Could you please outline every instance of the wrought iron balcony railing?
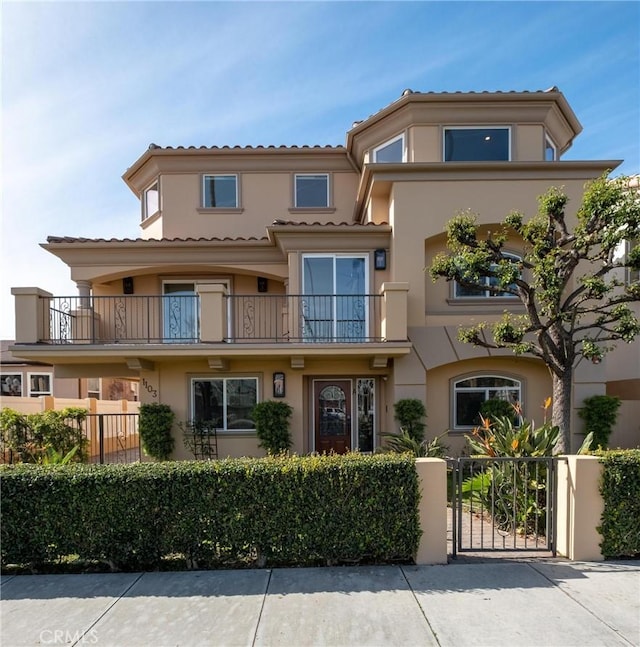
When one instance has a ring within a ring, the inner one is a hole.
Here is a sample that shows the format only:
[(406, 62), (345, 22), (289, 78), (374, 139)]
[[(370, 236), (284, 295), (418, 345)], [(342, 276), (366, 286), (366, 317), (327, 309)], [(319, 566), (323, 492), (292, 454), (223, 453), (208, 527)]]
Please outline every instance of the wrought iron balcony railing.
[(227, 295), (216, 301), (205, 300), (199, 295), (140, 296), (136, 295), (106, 296), (39, 297), (43, 302), (40, 312), (43, 319), (39, 326), (42, 335), (41, 342), (57, 344), (188, 344), (204, 342), (251, 343), (279, 343), (294, 342), (317, 343), (362, 343), (385, 340), (382, 331), (382, 295), (264, 295)]

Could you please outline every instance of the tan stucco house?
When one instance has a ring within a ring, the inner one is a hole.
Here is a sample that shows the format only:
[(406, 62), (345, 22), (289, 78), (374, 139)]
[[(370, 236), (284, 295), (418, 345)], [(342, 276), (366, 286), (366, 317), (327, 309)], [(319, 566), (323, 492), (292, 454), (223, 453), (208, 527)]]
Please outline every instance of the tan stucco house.
[[(399, 398), (418, 397), (427, 404), (429, 437), (450, 430), (448, 445), (458, 452), (484, 398), (499, 397), (522, 402), (527, 417), (539, 418), (541, 402), (551, 393), (551, 379), (541, 361), (459, 344), (455, 332), (461, 323), (498, 318), (505, 309), (520, 309), (512, 298), (469, 293), (444, 281), (433, 283), (424, 269), (445, 245), (444, 224), (460, 210), (473, 209), (488, 228), (515, 209), (534, 216), (538, 197), (553, 185), (565, 187), (574, 215), (586, 182), (619, 165), (619, 160), (562, 161), (582, 126), (560, 90), (553, 88), (534, 92), (423, 93), (406, 90), (400, 98), (367, 119), (354, 123), (343, 146), (163, 147), (152, 144), (122, 176), (141, 203), (140, 237), (125, 240), (52, 237), (42, 246), (68, 265), (79, 290), (76, 297), (58, 297), (36, 288), (15, 288), (17, 335), (13, 352), (25, 358), (51, 363), (60, 377), (114, 376), (140, 378), (140, 401), (169, 403), (178, 421), (215, 420), (220, 455), (260, 455), (249, 411), (257, 401), (281, 397), (291, 405), (294, 452), (355, 449), (373, 451), (380, 445), (380, 433), (396, 430), (392, 406)], [(639, 443), (640, 356), (637, 345), (600, 364), (584, 363), (577, 367), (573, 406), (579, 407), (585, 396), (606, 392), (609, 381), (626, 394), (623, 431), (631, 435), (618, 443)], [(190, 456), (177, 441), (175, 458)], [(509, 252), (518, 255), (522, 248), (515, 239)]]

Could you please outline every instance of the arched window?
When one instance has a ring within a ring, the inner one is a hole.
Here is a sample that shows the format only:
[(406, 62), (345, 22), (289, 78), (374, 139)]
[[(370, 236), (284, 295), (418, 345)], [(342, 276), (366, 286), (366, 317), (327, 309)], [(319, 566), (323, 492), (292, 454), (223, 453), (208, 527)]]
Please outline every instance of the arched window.
[(512, 378), (496, 375), (478, 375), (458, 380), (453, 382), (453, 429), (460, 429), (478, 426), (481, 421), (479, 415), (482, 403), (490, 399), (502, 400), (511, 404), (522, 403), (522, 389), (520, 381)]
[[(456, 281), (454, 284), (454, 296), (456, 299), (473, 298), (515, 298), (515, 295), (505, 292), (497, 293), (488, 289), (484, 290), (480, 288), (472, 288), (461, 285)], [(503, 253), (503, 257), (518, 264), (522, 259), (518, 255), (510, 253)], [(484, 284), (488, 286), (497, 286), (497, 279), (493, 277), (483, 277)], [(496, 267), (492, 265), (492, 270)]]

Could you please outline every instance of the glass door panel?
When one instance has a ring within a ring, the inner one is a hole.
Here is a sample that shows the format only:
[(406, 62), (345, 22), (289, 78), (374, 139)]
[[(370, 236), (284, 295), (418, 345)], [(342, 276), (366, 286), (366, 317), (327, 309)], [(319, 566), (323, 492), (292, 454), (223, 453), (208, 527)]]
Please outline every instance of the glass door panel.
[(164, 294), (163, 301), (163, 338), (165, 343), (192, 343), (198, 341), (199, 335), (199, 327), (198, 298), (196, 294), (194, 283), (165, 283), (163, 287)]

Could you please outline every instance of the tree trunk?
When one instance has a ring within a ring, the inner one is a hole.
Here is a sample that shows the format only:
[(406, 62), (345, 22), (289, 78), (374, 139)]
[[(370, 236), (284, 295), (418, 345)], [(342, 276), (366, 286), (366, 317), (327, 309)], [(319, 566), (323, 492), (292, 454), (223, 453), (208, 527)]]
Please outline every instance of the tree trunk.
[(556, 425), (560, 428), (560, 432), (556, 449), (556, 453), (570, 453), (572, 448), (571, 445), (571, 412), (572, 376), (572, 368), (559, 376), (552, 372), (553, 388), (552, 417), (552, 424)]

